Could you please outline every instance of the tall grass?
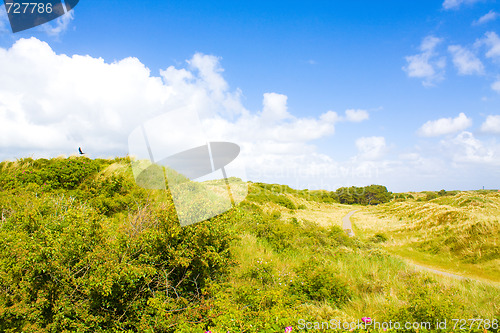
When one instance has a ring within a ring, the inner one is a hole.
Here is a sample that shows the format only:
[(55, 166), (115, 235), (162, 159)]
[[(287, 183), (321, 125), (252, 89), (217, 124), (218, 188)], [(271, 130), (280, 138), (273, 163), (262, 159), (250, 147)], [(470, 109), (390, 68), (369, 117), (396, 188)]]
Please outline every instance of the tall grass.
[(362, 234), (371, 235), (377, 232), (384, 232), (390, 234), (391, 241), (386, 244), (400, 252), (404, 249), (413, 252), (422, 259), (425, 255), (428, 261), (435, 255), (437, 263), (445, 257), (449, 258), (467, 272), (495, 280), (500, 282), (500, 193), (492, 192), (471, 192), (460, 192), (452, 196), (443, 196), (426, 202), (412, 200), (396, 201), (370, 208), (354, 216), (353, 220)]

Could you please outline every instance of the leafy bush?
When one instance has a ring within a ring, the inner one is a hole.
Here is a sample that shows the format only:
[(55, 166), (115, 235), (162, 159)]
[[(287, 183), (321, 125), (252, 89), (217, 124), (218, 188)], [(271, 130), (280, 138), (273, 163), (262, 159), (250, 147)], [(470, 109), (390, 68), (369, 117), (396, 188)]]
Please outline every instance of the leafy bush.
[(299, 267), (300, 268), (296, 271), (298, 278), (292, 283), (291, 288), (292, 292), (304, 295), (310, 300), (323, 301), (329, 301), (333, 303), (337, 306), (341, 306), (351, 299), (351, 293), (352, 293), (347, 284), (337, 273), (321, 264), (321, 262), (314, 260), (309, 260)]
[[(456, 291), (438, 284), (434, 279), (420, 279), (416, 278), (415, 274), (406, 274), (400, 277), (407, 281), (408, 291), (406, 301), (398, 306), (388, 309), (387, 318), (401, 323), (408, 322), (416, 322), (420, 323), (429, 321), (434, 326), (437, 320), (442, 321), (452, 322), (452, 319), (461, 318), (461, 314), (464, 308), (460, 301), (451, 295), (456, 294)], [(414, 328), (411, 332), (417, 332)], [(431, 329), (436, 329), (432, 325)], [(441, 297), (436, 295), (442, 295)]]
[(385, 242), (389, 239), (388, 238), (385, 234), (381, 233), (378, 233), (374, 235), (371, 240), (372, 242), (377, 243)]
[(273, 195), (275, 194), (271, 195), (270, 194), (269, 199), (270, 201), (287, 208), (290, 209), (296, 209), (296, 207), (295, 205), (287, 196), (283, 195)]
[(437, 194), (433, 192), (430, 192), (426, 194), (425, 200), (428, 201), (435, 199), (438, 197), (438, 194)]
[[(112, 161), (72, 159), (34, 160), (29, 159), (0, 165), (0, 208), (2, 221), (0, 228), (0, 332), (25, 331), (36, 332), (89, 331), (97, 332), (121, 330), (145, 331), (150, 330), (169, 331), (181, 321), (194, 320), (205, 313), (202, 309), (204, 293), (209, 283), (226, 275), (232, 264), (230, 245), (236, 237), (229, 227), (239, 218), (239, 212), (234, 209), (204, 222), (182, 228), (178, 222), (173, 202), (169, 198), (150, 191), (148, 200), (145, 191), (135, 186), (129, 168), (119, 160), (111, 172), (104, 170)], [(57, 173), (62, 173), (43, 188), (38, 184)], [(109, 212), (120, 212), (126, 209), (128, 214), (107, 217)], [(195, 311), (189, 310), (189, 303), (202, 307)]]

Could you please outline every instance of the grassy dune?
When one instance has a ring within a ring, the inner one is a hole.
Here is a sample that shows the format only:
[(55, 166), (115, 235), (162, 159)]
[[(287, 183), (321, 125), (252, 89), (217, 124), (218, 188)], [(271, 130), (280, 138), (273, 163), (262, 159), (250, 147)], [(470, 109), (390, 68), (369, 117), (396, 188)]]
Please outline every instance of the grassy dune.
[(377, 233), (385, 233), (390, 238), (383, 246), (391, 252), (412, 259), (416, 262), (440, 268), (471, 277), (500, 281), (500, 193), (496, 192), (471, 191), (460, 192), (452, 196), (444, 196), (428, 201), (407, 200), (403, 201), (393, 201), (389, 203), (368, 208), (351, 218), (362, 237), (368, 238)]
[[(133, 177), (129, 159), (99, 160), (72, 157), (68, 159), (36, 160), (28, 159), (0, 164), (0, 332), (7, 332), (215, 332), (283, 332), (288, 325), (300, 332), (300, 322), (355, 322), (366, 316), (381, 322), (429, 322), (457, 318), (480, 318), (500, 321), (500, 288), (473, 280), (460, 281), (419, 271), (388, 251), (398, 248), (438, 258), (445, 258), (444, 250), (436, 255), (425, 241), (449, 239), (447, 253), (459, 264), (472, 258), (477, 261), (469, 264), (485, 267), (497, 260), (494, 243), (498, 225), (494, 223), (498, 205), (498, 195), (485, 193), (476, 198), (467, 193), (428, 202), (402, 201), (366, 208), (354, 216), (359, 237), (348, 237), (341, 227), (341, 218), (356, 206), (337, 204), (329, 192), (323, 191), (297, 191), (286, 186), (249, 183), (249, 195), (242, 203), (226, 212), (203, 222), (181, 227), (169, 192), (162, 190), (148, 190), (138, 187)], [(481, 251), (481, 255), (472, 255), (458, 244), (465, 243)], [(469, 231), (467, 238), (458, 238), (461, 227)], [(384, 236), (372, 237), (382, 230), (390, 239), (384, 243)], [(414, 244), (425, 244), (414, 250), (409, 247)]]

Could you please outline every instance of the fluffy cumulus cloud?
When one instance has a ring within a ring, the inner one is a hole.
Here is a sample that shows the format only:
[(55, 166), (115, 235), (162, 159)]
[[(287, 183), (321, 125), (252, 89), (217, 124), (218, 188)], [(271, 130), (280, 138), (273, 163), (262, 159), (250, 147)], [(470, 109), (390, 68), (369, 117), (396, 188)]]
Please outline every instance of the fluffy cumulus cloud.
[(461, 5), (466, 4), (473, 4), (481, 0), (445, 0), (442, 5), (444, 9), (448, 10), (453, 9), (458, 9)]
[(477, 20), (473, 22), (473, 25), (479, 25), (496, 20), (500, 14), (492, 10), (491, 9), (488, 13), (482, 16)]
[(485, 56), (488, 58), (495, 60), (499, 60), (500, 58), (500, 37), (494, 32), (490, 31), (485, 33), (485, 36), (481, 39), (477, 41), (476, 45), (481, 46), (479, 45), (484, 45), (488, 48), (487, 49)]
[(465, 48), (461, 46), (457, 45), (452, 45), (448, 47), (448, 49), (452, 56), (453, 63), (457, 69), (459, 74), (463, 75), (480, 74), (484, 74), (484, 67), (480, 59), (475, 56), (472, 52)]
[(459, 133), (455, 138), (440, 141), (444, 152), (451, 155), (453, 161), (460, 163), (475, 163), (500, 165), (499, 147), (495, 144), (491, 145), (486, 145), (478, 139), (470, 132), (466, 131)]
[[(346, 110), (344, 114), (327, 111), (315, 117), (297, 117), (288, 112), (287, 96), (277, 93), (264, 93), (261, 112), (250, 112), (241, 104), (241, 90), (231, 90), (222, 75), (223, 71), (218, 57), (198, 53), (188, 60), (184, 68), (168, 67), (156, 76), (136, 58), (127, 58), (111, 63), (89, 56), (56, 54), (47, 43), (32, 38), (19, 40), (9, 49), (0, 49), (0, 159), (28, 156), (41, 157), (73, 154), (80, 145), (88, 152), (90, 157), (124, 155), (128, 153), (128, 134), (143, 122), (173, 110), (181, 109), (198, 113), (207, 138), (211, 141), (223, 140), (238, 143), (242, 148), (242, 158), (250, 168), (250, 176), (260, 177), (272, 181), (276, 176), (306, 173), (307, 177), (311, 176), (312, 170), (325, 176), (340, 175), (337, 164), (329, 157), (318, 152), (312, 141), (335, 134), (335, 126), (342, 122), (358, 122), (368, 119), (368, 112), (364, 110)], [(186, 128), (186, 133), (194, 129)]]
[(415, 55), (405, 57), (407, 64), (403, 69), (409, 77), (423, 79), (423, 86), (431, 86), (436, 82), (442, 80), (444, 76), (444, 69), (446, 65), (446, 61), (444, 57), (438, 57), (436, 50), (437, 46), (442, 42), (442, 39), (432, 36), (427, 36), (422, 42), (419, 48), (421, 52)]
[(464, 113), (460, 113), (456, 118), (443, 118), (426, 122), (418, 131), (419, 135), (426, 137), (430, 137), (444, 135), (458, 132), (464, 130), (472, 125), (472, 120), (465, 115)]
[[(128, 135), (141, 124), (171, 111), (182, 110), (187, 114), (198, 113), (205, 138), (211, 141), (231, 141), (241, 146), (241, 153), (238, 159), (246, 166), (249, 180), (283, 183), (296, 188), (335, 189), (341, 186), (379, 184), (387, 185), (391, 190), (432, 189), (437, 180), (450, 176), (450, 163), (463, 164), (481, 164), (481, 170), (493, 165), (496, 172), (499, 159), (498, 150), (494, 143), (481, 141), (470, 134), (447, 137), (439, 146), (447, 155), (436, 146), (428, 150), (405, 149), (405, 154), (391, 156), (394, 146), (382, 136), (365, 136), (357, 139), (350, 158), (340, 161), (320, 151), (315, 140), (328, 138), (335, 134), (336, 128), (347, 122), (356, 123), (370, 119), (366, 110), (352, 108), (343, 112), (327, 111), (311, 116), (299, 117), (288, 111), (288, 96), (274, 92), (263, 94), (261, 111), (251, 112), (242, 105), (242, 91), (231, 89), (224, 77), (219, 57), (197, 53), (182, 66), (170, 66), (155, 75), (139, 60), (131, 57), (110, 63), (90, 56), (57, 54), (44, 42), (33, 38), (19, 40), (11, 47), (0, 51), (0, 160), (31, 156), (36, 158), (75, 154), (79, 145), (92, 157), (122, 156), (128, 153)], [(436, 120), (421, 126), (425, 135), (440, 135), (462, 130), (470, 126), (470, 119), (461, 113), (457, 118)], [(349, 148), (350, 142), (336, 142), (333, 136), (328, 141), (332, 151)], [(494, 132), (497, 122), (496, 118), (487, 118), (482, 128), (485, 132)], [(197, 129), (185, 122), (186, 127), (178, 133), (194, 135)], [(173, 133), (165, 133), (169, 140), (184, 140)], [(421, 48), (428, 51), (433, 48), (433, 41)], [(469, 179), (463, 174), (458, 173), (461, 179)]]
[(481, 126), (481, 131), (487, 133), (500, 134), (500, 115), (489, 115), (486, 119)]

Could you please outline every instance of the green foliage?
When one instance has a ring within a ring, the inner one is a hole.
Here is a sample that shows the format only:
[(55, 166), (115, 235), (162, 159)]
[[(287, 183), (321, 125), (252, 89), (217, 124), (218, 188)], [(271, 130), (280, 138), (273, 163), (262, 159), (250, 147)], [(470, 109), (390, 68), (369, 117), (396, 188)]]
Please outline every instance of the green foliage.
[(372, 242), (377, 243), (385, 242), (389, 239), (388, 238), (385, 234), (381, 233), (377, 233), (371, 238)]
[[(408, 290), (407, 301), (399, 306), (389, 309), (387, 317), (394, 321), (399, 321), (400, 323), (409, 322), (430, 322), (433, 326), (438, 320), (443, 321), (452, 322), (452, 319), (460, 318), (461, 313), (465, 308), (456, 297), (450, 296), (456, 294), (456, 291), (449, 287), (443, 288), (443, 286), (438, 284), (434, 279), (430, 278), (422, 280), (414, 278), (416, 274), (406, 274), (401, 277), (407, 282)], [(415, 328), (412, 332), (416, 332)]]
[[(209, 282), (225, 276), (232, 264), (230, 245), (236, 237), (228, 227), (238, 218), (238, 211), (233, 210), (204, 222), (181, 228), (177, 220), (174, 205), (169, 197), (157, 196), (159, 200), (147, 199), (146, 192), (135, 185), (130, 171), (122, 159), (118, 162), (69, 158), (71, 159), (35, 160), (27, 159), (12, 163), (1, 163), (0, 182), (4, 190), (0, 192), (1, 223), (0, 228), (0, 332), (25, 331), (35, 332), (90, 331), (96, 332), (119, 330), (148, 331), (168, 331), (180, 321), (194, 320), (202, 311), (192, 311), (192, 307), (203, 304), (203, 296)], [(42, 188), (40, 182), (48, 183), (48, 187)], [(112, 165), (113, 172), (104, 169)], [(149, 196), (155, 197), (155, 192), (149, 192)], [(177, 312), (171, 309), (186, 309)], [(120, 215), (125, 210), (128, 214)]]
[[(286, 186), (251, 183), (249, 199), (227, 212), (206, 221), (181, 228), (170, 193), (162, 190), (144, 190), (136, 185), (128, 158), (90, 160), (84, 157), (66, 159), (27, 159), (0, 163), (0, 332), (204, 332), (283, 332), (285, 326), (294, 326), (298, 319), (315, 320), (340, 315), (344, 318), (365, 306), (359, 300), (376, 295), (381, 302), (385, 289), (400, 300), (387, 302), (384, 314), (392, 319), (421, 320), (479, 315), (461, 307), (456, 294), (460, 291), (419, 275), (405, 275), (403, 264), (388, 256), (378, 245), (350, 237), (338, 226), (324, 227), (303, 218), (305, 212), (296, 212), (295, 218), (289, 215), (295, 209), (294, 198), (320, 202), (335, 202), (345, 193), (322, 191), (294, 190)], [(373, 185), (349, 193), (344, 198), (352, 203), (375, 204), (389, 200), (391, 196), (385, 187)], [(471, 235), (487, 235), (492, 230), (490, 224), (474, 223), (466, 232)], [(452, 205), (461, 206), (468, 198), (442, 197), (435, 200), (453, 200)], [(492, 203), (479, 197), (468, 203), (480, 206)], [(269, 202), (287, 208), (266, 212)], [(371, 240), (376, 243), (388, 240), (384, 234), (378, 234)], [(457, 219), (452, 215), (442, 214), (442, 219)], [(308, 209), (302, 203), (297, 209)], [(457, 240), (451, 247), (462, 243)]]
[(260, 186), (257, 182), (257, 185), (251, 185), (249, 188), (249, 192), (247, 198), (248, 201), (252, 201), (258, 203), (263, 203), (272, 202), (279, 205), (289, 209), (297, 209), (295, 205), (290, 198), (287, 197), (284, 193), (280, 192), (274, 192), (266, 188), (266, 186)]
[(87, 178), (94, 174), (100, 169), (101, 165), (100, 161), (96, 160), (91, 160), (85, 157), (79, 157), (77, 158), (59, 159), (48, 160), (44, 159), (34, 160), (30, 158), (18, 160), (17, 162), (2, 162), (0, 165), (0, 189), (10, 189), (24, 187), (30, 184), (38, 185), (40, 189), (45, 191), (57, 189), (62, 189), (69, 190), (74, 189)]
[(305, 295), (308, 299), (318, 301), (329, 301), (337, 306), (341, 306), (351, 299), (351, 293), (352, 293), (347, 284), (339, 275), (339, 274), (316, 260), (309, 260), (301, 265), (296, 271), (298, 278), (292, 283), (291, 288), (294, 293)]
[[(288, 196), (292, 196), (310, 201), (329, 203), (338, 202), (337, 193), (323, 190), (310, 191), (306, 189), (304, 190), (295, 190), (286, 185), (258, 183), (251, 183), (249, 190), (248, 200), (260, 203), (268, 202), (270, 201), (284, 206), (290, 209), (296, 209), (292, 201), (285, 203), (278, 198), (283, 197), (288, 198)], [(304, 209), (307, 207), (303, 206), (304, 207), (299, 209)]]
[(404, 193), (395, 193), (397, 194), (393, 194), (393, 199), (397, 201), (404, 201), (408, 199), (414, 199), (414, 196), (410, 194)]
[(337, 189), (336, 194), (340, 203), (349, 204), (374, 205), (384, 203), (390, 201), (392, 194), (391, 192), (388, 192), (386, 187), (381, 185), (369, 185), (371, 186), (359, 187), (345, 187)]
[(438, 194), (437, 194), (433, 192), (430, 192), (426, 194), (425, 200), (428, 201), (435, 199), (438, 197)]

